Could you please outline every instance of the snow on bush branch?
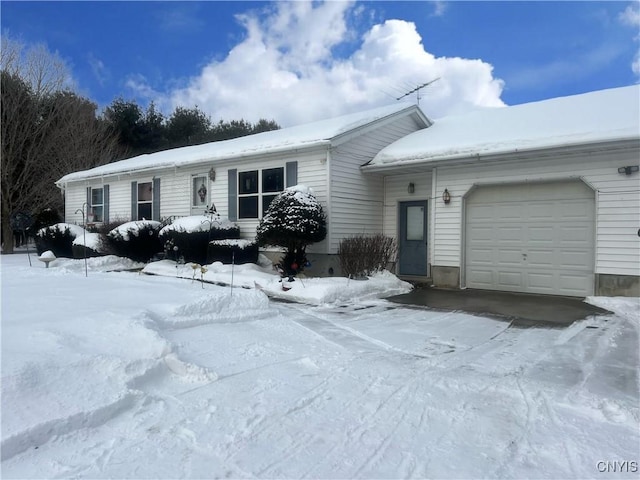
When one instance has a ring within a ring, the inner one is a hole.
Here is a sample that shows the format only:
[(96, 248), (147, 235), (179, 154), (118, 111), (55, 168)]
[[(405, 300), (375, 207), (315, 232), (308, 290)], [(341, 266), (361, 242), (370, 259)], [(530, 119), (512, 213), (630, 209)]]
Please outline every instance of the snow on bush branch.
[(306, 247), (311, 244), (322, 241), (326, 236), (326, 217), (322, 207), (316, 198), (312, 189), (304, 185), (298, 185), (288, 188), (276, 197), (271, 203), (257, 229), (257, 240), (260, 246), (277, 246), (285, 248), (285, 253), (280, 265), (287, 276), (292, 276), (302, 270), (307, 262), (306, 257)]

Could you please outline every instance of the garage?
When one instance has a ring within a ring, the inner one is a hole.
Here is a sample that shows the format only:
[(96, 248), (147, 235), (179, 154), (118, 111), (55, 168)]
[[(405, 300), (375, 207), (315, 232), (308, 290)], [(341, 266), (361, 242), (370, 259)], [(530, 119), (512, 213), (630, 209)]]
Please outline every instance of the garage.
[(465, 284), (470, 288), (571, 296), (585, 296), (594, 294), (595, 234), (595, 192), (578, 179), (574, 181), (479, 186), (472, 189), (466, 198), (465, 219)]

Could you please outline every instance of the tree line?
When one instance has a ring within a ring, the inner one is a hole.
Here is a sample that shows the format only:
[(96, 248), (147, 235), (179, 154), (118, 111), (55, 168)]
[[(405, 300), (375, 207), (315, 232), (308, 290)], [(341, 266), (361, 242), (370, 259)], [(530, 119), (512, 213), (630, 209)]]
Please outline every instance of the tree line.
[(273, 120), (262, 119), (254, 124), (244, 120), (220, 121), (216, 124), (201, 110), (197, 106), (190, 108), (178, 106), (170, 116), (166, 117), (158, 110), (153, 102), (144, 110), (134, 101), (128, 101), (118, 97), (104, 110), (103, 117), (106, 122), (117, 134), (119, 143), (125, 156), (129, 156), (153, 152), (161, 150), (205, 143), (226, 140), (256, 133), (279, 129), (279, 125)]
[(145, 110), (135, 102), (117, 98), (101, 112), (95, 102), (77, 93), (69, 81), (71, 77), (64, 61), (41, 45), (28, 48), (22, 43), (3, 35), (0, 53), (0, 178), (2, 252), (13, 253), (13, 221), (18, 213), (34, 216), (48, 208), (63, 214), (64, 200), (54, 182), (68, 173), (91, 168), (140, 154), (151, 153), (166, 149), (228, 139), (280, 128), (275, 121), (261, 120), (255, 124), (242, 120), (212, 122), (211, 118), (197, 107), (178, 107), (166, 118), (152, 102)]

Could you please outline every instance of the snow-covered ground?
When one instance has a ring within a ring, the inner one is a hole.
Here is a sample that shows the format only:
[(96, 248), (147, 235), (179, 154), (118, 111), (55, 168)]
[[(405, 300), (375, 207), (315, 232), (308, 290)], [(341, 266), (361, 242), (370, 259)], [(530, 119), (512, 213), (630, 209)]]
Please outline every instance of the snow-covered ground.
[[(36, 259), (30, 268), (25, 254), (2, 255), (2, 478), (637, 478), (640, 458), (638, 366), (639, 299), (597, 297), (589, 300), (617, 313), (585, 319), (564, 329), (512, 328), (506, 322), (460, 313), (404, 308), (373, 297), (377, 294), (396, 293), (406, 287), (389, 274), (362, 282), (339, 279), (301, 279), (286, 293), (267, 270), (239, 266), (233, 271), (235, 288), (190, 280), (194, 273), (208, 281), (226, 283), (227, 267), (212, 265), (204, 272), (163, 262), (146, 268), (157, 275), (109, 271), (137, 266), (112, 257), (89, 259), (89, 277), (85, 277), (83, 260), (56, 260), (48, 270)], [(305, 300), (307, 304), (270, 301), (264, 292)]]

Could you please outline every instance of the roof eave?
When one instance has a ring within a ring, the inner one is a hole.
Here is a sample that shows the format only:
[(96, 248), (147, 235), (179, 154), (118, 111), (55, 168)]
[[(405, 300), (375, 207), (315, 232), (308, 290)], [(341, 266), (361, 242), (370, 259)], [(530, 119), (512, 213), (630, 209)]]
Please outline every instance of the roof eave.
[(498, 160), (524, 160), (535, 158), (570, 155), (585, 152), (593, 153), (601, 151), (640, 149), (640, 137), (632, 137), (610, 140), (602, 140), (558, 146), (558, 145), (525, 149), (513, 149), (497, 152), (453, 155), (445, 156), (424, 157), (384, 164), (368, 164), (361, 167), (362, 172), (377, 173), (384, 173), (419, 167), (429, 169), (443, 165), (450, 166), (476, 163), (481, 160), (489, 161)]

